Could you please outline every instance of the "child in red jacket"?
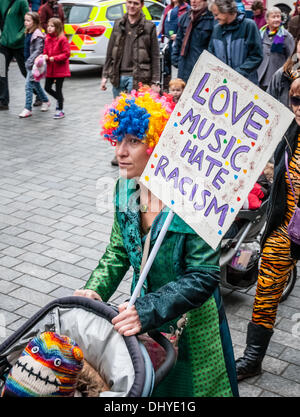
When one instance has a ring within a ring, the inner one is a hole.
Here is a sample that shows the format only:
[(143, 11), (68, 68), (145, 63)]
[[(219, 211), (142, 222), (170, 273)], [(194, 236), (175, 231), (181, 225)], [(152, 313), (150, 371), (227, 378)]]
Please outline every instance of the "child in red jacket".
[[(69, 67), (70, 47), (67, 39), (64, 34), (63, 24), (59, 18), (50, 18), (48, 22), (47, 31), (47, 36), (45, 41), (44, 54), (47, 60), (47, 69), (45, 87), (46, 92), (47, 92), (57, 100), (56, 112), (53, 119), (60, 119), (64, 117), (63, 104), (64, 100), (62, 92), (63, 83), (65, 78), (71, 76)], [(55, 90), (51, 87), (55, 84)]]

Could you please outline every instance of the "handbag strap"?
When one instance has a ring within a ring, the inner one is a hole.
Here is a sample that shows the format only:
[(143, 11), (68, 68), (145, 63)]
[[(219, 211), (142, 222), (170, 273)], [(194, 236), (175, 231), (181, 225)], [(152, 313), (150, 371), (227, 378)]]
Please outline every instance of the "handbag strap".
[[(140, 274), (141, 274), (144, 268), (147, 261), (148, 256), (150, 247), (150, 244), (151, 230), (149, 230), (148, 234), (147, 234), (144, 246), (142, 258), (140, 269)], [(136, 296), (139, 297), (140, 295), (140, 291), (139, 294)]]
[(288, 154), (286, 150), (285, 153), (285, 163), (288, 177), (292, 191), (294, 198), (295, 204), (297, 207), (297, 202), (294, 190), (290, 176), (288, 162)]
[[(183, 314), (177, 322), (177, 330), (173, 329), (173, 335), (177, 336), (176, 337), (176, 340), (175, 345), (179, 344), (178, 343), (178, 340), (187, 323), (188, 319), (186, 314)], [(146, 237), (145, 243), (144, 246), (143, 253), (140, 270), (140, 273), (142, 273), (148, 257), (150, 246), (151, 229), (150, 229)]]
[(140, 272), (141, 273), (144, 268), (148, 257), (150, 247), (150, 243), (151, 229), (147, 234), (144, 246), (142, 259), (141, 263)]

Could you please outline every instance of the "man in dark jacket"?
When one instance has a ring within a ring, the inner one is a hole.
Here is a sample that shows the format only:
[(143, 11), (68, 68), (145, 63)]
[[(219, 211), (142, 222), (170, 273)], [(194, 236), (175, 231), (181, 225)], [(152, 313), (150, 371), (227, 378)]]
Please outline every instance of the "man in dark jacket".
[(24, 31), (24, 16), (29, 9), (27, 0), (15, 0), (12, 4), (12, 0), (0, 0), (0, 28), (1, 32), (0, 41), (0, 110), (8, 110), (9, 100), (8, 77), (8, 71), (10, 63), (14, 57), (15, 58), (22, 74), (25, 78), (27, 73), (24, 60), (24, 42), (25, 38)]
[(31, 12), (32, 11), (38, 12), (39, 9), (42, 4), (43, 4), (42, 0), (28, 0), (29, 6), (31, 8)]
[(112, 32), (110, 38), (107, 50), (106, 61), (103, 70), (103, 77), (101, 81), (101, 89), (106, 91), (106, 85), (108, 78), (113, 86), (113, 94), (115, 98), (122, 91), (131, 91), (132, 88), (137, 88), (139, 82), (151, 85), (155, 85), (160, 82), (159, 59), (159, 48), (155, 25), (152, 21), (147, 21), (142, 11), (144, 4), (143, 0), (126, 0), (127, 12), (122, 19), (116, 21)]
[(257, 70), (263, 59), (262, 45), (259, 31), (255, 22), (251, 19), (245, 18), (245, 14), (238, 12), (235, 1), (233, 0), (213, 0), (211, 6), (211, 10), (218, 23), (214, 28), (211, 38), (208, 50), (218, 58), (248, 79), (258, 85), (258, 79)]
[(59, 18), (62, 22), (64, 25), (64, 19), (65, 21), (63, 8), (61, 4), (58, 4), (57, 0), (48, 0), (45, 4), (41, 6), (39, 10), (40, 18), (41, 25), (44, 30), (47, 31), (47, 24), (49, 19), (53, 17)]
[(178, 24), (178, 29), (175, 44), (173, 47), (172, 56), (172, 64), (178, 68), (178, 78), (180, 78), (187, 82), (196, 62), (204, 49), (207, 49), (213, 29), (214, 23), (213, 15), (208, 9), (206, 0), (191, 0), (190, 3), (191, 9), (180, 17)]
[[(155, 24), (147, 20), (142, 12), (144, 4), (144, 0), (127, 0), (126, 3), (127, 12), (122, 19), (116, 21), (111, 34), (107, 50), (106, 61), (103, 70), (103, 74), (100, 89), (105, 91), (108, 78), (113, 86), (113, 93), (114, 97), (118, 96), (121, 91), (130, 91), (138, 88), (138, 83), (141, 82), (149, 85), (155, 90), (159, 91), (160, 75), (160, 65), (159, 48)], [(112, 161), (112, 165), (118, 165), (115, 157)]]

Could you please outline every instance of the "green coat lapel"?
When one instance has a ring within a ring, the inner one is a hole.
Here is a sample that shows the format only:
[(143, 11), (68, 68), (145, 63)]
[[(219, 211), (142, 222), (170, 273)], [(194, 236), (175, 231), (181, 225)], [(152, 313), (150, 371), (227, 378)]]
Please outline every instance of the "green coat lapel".
[[(117, 182), (115, 193), (115, 200), (117, 220), (120, 226), (124, 246), (128, 254), (129, 259), (134, 271), (132, 286), (132, 292), (135, 287), (140, 273), (140, 268), (142, 257), (144, 239), (141, 235), (140, 219), (139, 200), (139, 191), (136, 180), (128, 180), (121, 178)], [(163, 225), (170, 209), (166, 206), (155, 219), (151, 228), (151, 245), (152, 247)], [(179, 216), (175, 215), (169, 228), (167, 231), (186, 234), (187, 233), (196, 234), (194, 230), (187, 225)], [(145, 294), (148, 290), (147, 279), (144, 283), (141, 295)]]
[[(121, 230), (124, 246), (128, 254), (129, 260), (134, 270), (132, 285), (132, 292), (135, 287), (140, 273), (140, 267), (142, 259), (142, 253), (143, 249), (142, 240), (140, 229), (139, 193), (136, 180), (127, 180), (120, 178), (117, 183), (115, 193), (116, 214)], [(143, 292), (147, 290), (147, 284), (146, 281), (143, 287)]]

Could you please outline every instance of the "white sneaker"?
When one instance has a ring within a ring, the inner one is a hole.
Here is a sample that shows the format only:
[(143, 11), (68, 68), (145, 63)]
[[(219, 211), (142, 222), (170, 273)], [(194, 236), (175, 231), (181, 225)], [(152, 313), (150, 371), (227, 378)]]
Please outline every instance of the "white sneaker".
[(46, 102), (43, 102), (41, 106), (40, 111), (44, 112), (48, 111), (49, 108), (51, 103), (50, 102), (50, 101)]
[(25, 108), (19, 115), (19, 118), (27, 118), (31, 116), (32, 116), (32, 111), (29, 111), (29, 110)]

